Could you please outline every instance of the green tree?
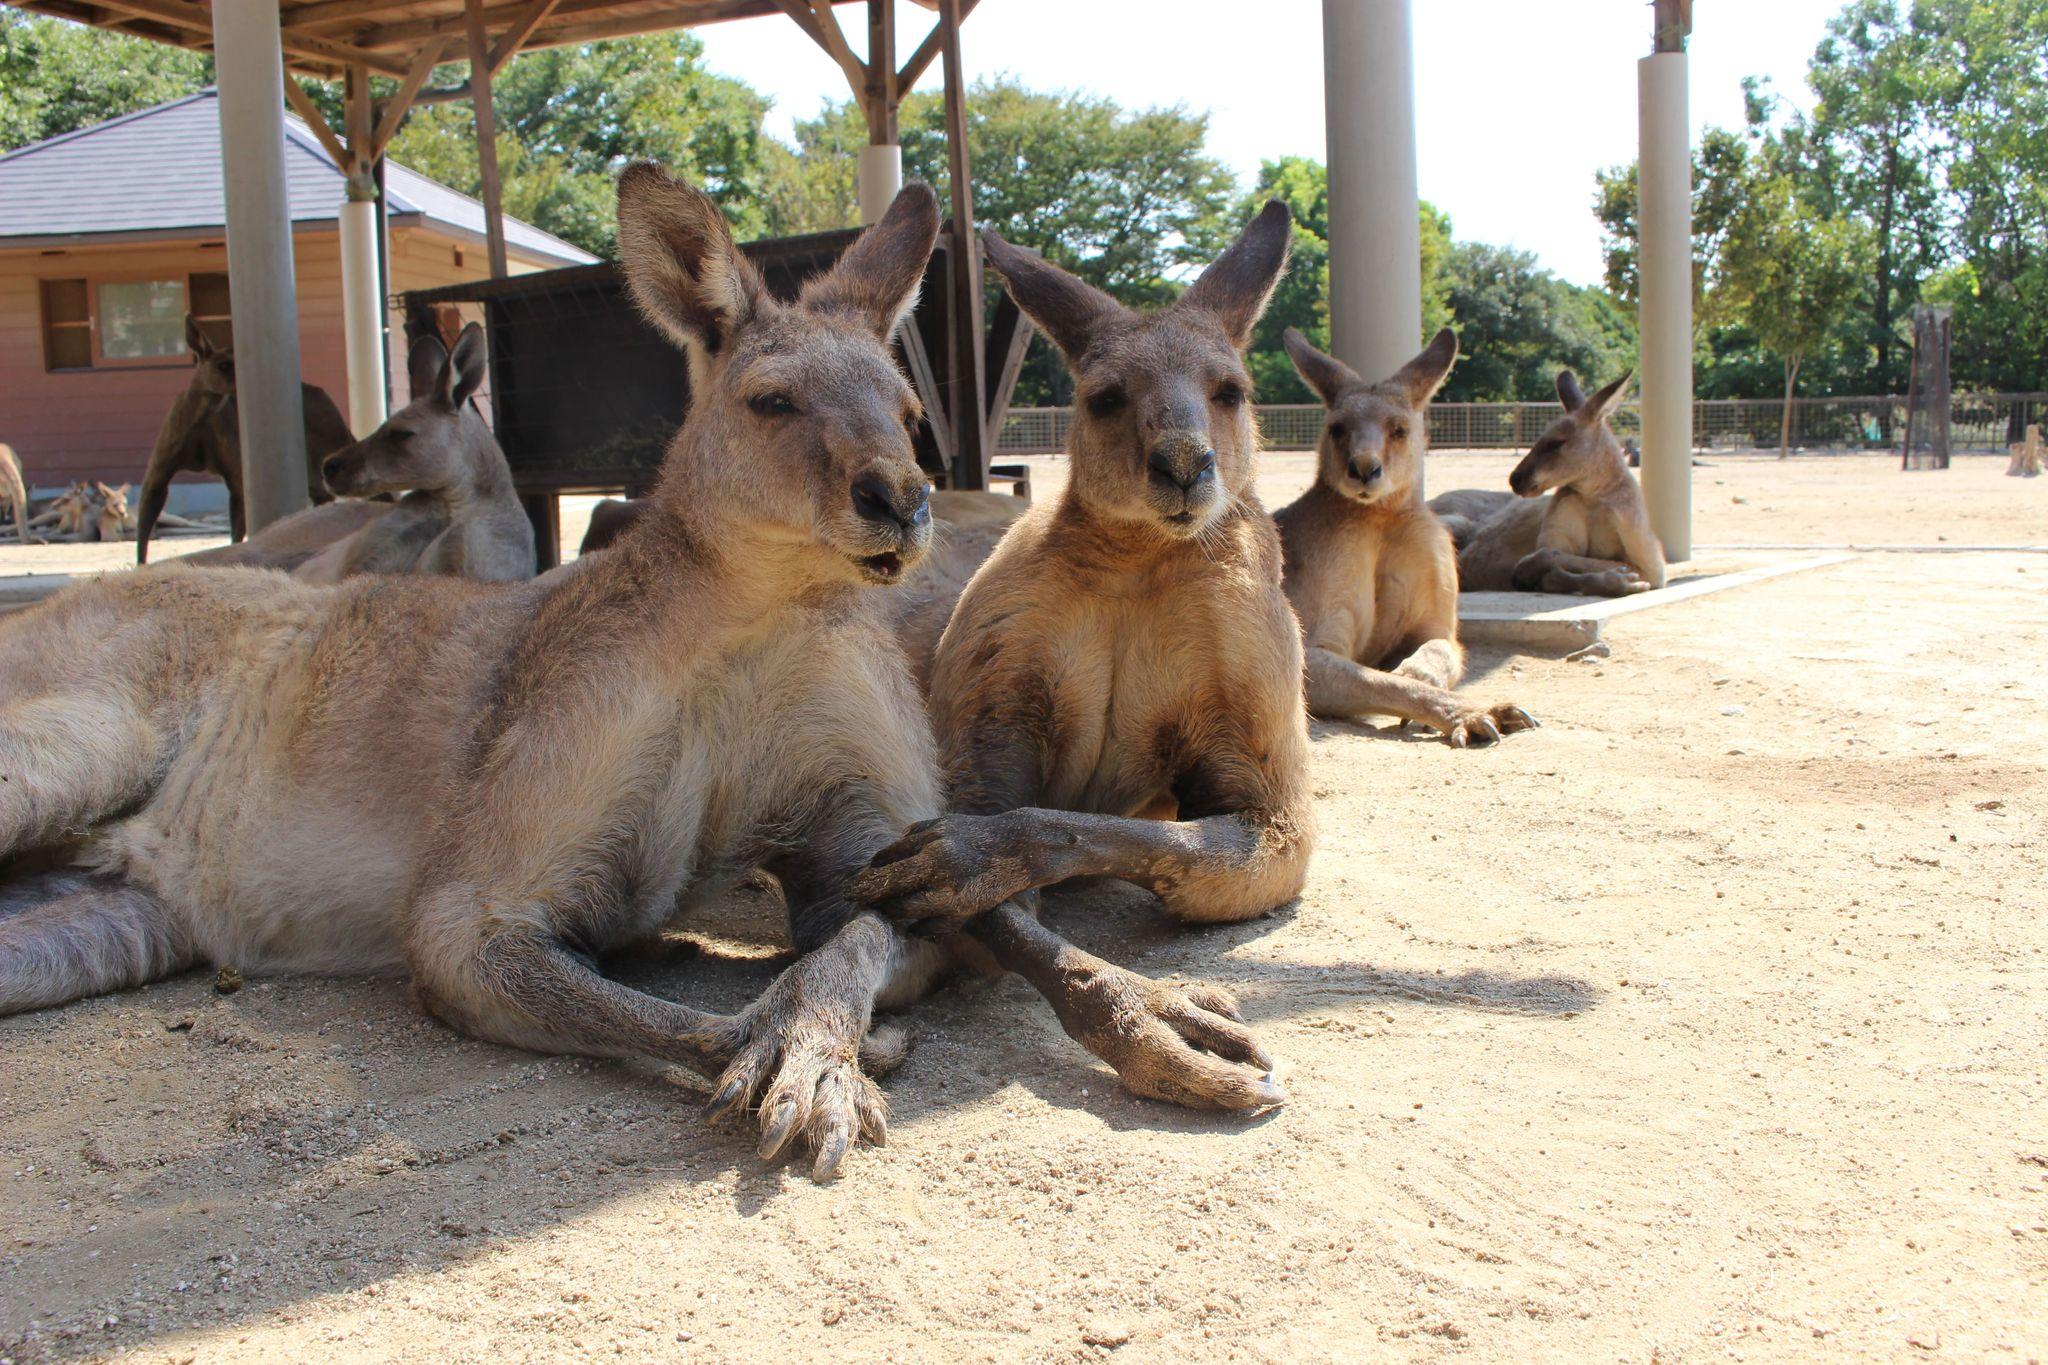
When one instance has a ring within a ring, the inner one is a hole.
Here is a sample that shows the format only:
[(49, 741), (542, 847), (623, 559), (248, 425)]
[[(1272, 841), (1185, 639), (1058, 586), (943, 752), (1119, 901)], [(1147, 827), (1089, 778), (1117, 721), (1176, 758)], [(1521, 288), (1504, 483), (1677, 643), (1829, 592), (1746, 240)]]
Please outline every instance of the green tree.
[[(744, 83), (704, 69), (701, 42), (685, 30), (523, 53), (506, 66), (493, 85), (504, 209), (599, 255), (613, 255), (616, 231), (613, 177), (629, 159), (651, 158), (677, 170), (714, 194), (741, 235), (758, 235), (767, 226), (761, 203), (770, 145), (761, 125), (769, 102)], [(393, 160), (469, 194), (480, 192), (472, 109), (465, 103), (416, 108), (389, 148)], [(459, 80), (463, 67), (449, 68)]]
[(1811, 120), (1793, 120), (1792, 132), (1809, 140), (1806, 194), (1830, 214), (1853, 213), (1871, 228), (1870, 274), (1860, 305), (1871, 363), (1866, 389), (1888, 392), (1903, 383), (1902, 347), (1896, 320), (1910, 310), (1924, 275), (1938, 264), (1942, 251), (1931, 114), (1944, 79), (1931, 50), (1931, 36), (1897, 0), (1855, 0), (1830, 21), (1808, 67), (1808, 81), (1818, 98)]
[[(976, 221), (1032, 248), (1126, 303), (1151, 306), (1176, 296), (1190, 271), (1211, 258), (1241, 225), (1233, 219), (1234, 184), (1227, 167), (1204, 151), (1207, 117), (1178, 107), (1129, 110), (1104, 97), (1027, 89), (1009, 77), (977, 82), (968, 95), (968, 136)], [(864, 118), (849, 102), (829, 105), (815, 118), (797, 123), (794, 148), (769, 154), (763, 210), (767, 231), (785, 233), (849, 226), (857, 221), (853, 174), (856, 154), (867, 138)], [(913, 93), (898, 115), (905, 176), (931, 182), (944, 203), (948, 192), (943, 102), (935, 94)], [(1069, 399), (1070, 381), (1054, 350), (1041, 339), (1033, 345), (1016, 395), (1018, 404), (1063, 403)]]
[[(1294, 242), (1288, 271), (1277, 287), (1246, 358), (1260, 401), (1279, 403), (1318, 401), (1300, 380), (1281, 347), (1281, 335), (1289, 325), (1299, 329), (1321, 348), (1329, 347), (1328, 288), (1328, 201), (1326, 168), (1311, 158), (1291, 157), (1263, 163), (1256, 185), (1239, 203), (1233, 221), (1247, 221), (1270, 198), (1286, 201), (1294, 217)], [(1419, 210), (1423, 309), (1420, 343), (1452, 320), (1444, 268), (1450, 248), (1449, 218), (1427, 202)]]
[[(1740, 189), (1750, 153), (1744, 137), (1724, 129), (1709, 128), (1693, 152), (1692, 228), (1695, 305), (1699, 304), (1740, 200)], [(1637, 164), (1632, 163), (1596, 171), (1595, 215), (1601, 224), (1605, 284), (1610, 295), (1631, 306), (1637, 302), (1639, 244)]]
[(213, 80), (212, 56), (59, 20), (36, 17), (0, 6), (0, 152), (65, 133), (201, 90)]
[(1455, 242), (1449, 250), (1446, 267), (1448, 298), (1464, 356), (1443, 389), (1442, 396), (1453, 401), (1536, 401), (1550, 397), (1558, 368), (1569, 367), (1589, 381), (1604, 381), (1633, 363), (1635, 340), (1632, 318), (1605, 292), (1575, 286), (1538, 267), (1533, 253), (1479, 243)]
[(1735, 217), (1724, 246), (1716, 291), (1720, 304), (1749, 328), (1761, 345), (1781, 358), (1784, 377), (1784, 407), (1781, 428), (1780, 458), (1788, 454), (1799, 370), (1807, 354), (1830, 340), (1857, 299), (1869, 254), (1869, 233), (1862, 223), (1847, 217), (1819, 218), (1800, 204), (1790, 173), (1768, 171), (1749, 179), (1742, 209)]

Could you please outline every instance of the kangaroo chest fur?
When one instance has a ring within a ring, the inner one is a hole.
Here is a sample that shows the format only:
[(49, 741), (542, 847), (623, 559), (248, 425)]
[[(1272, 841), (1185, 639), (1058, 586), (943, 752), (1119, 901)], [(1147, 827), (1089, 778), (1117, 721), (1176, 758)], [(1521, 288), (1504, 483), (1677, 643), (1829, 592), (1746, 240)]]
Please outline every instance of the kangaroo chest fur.
[[(1027, 804), (1114, 815), (1200, 813), (1220, 783), (1219, 770), (1269, 755), (1286, 743), (1267, 731), (1299, 716), (1300, 647), (1297, 628), (1279, 589), (1269, 524), (1241, 528), (1209, 557), (1193, 546), (1157, 562), (1077, 578), (1054, 559), (1029, 574), (1002, 573), (1009, 589), (1001, 602), (964, 600), (959, 632), (949, 631), (946, 650), (1005, 659), (983, 685), (1002, 697), (1042, 744), (1037, 787)], [(939, 727), (956, 741), (968, 716)]]

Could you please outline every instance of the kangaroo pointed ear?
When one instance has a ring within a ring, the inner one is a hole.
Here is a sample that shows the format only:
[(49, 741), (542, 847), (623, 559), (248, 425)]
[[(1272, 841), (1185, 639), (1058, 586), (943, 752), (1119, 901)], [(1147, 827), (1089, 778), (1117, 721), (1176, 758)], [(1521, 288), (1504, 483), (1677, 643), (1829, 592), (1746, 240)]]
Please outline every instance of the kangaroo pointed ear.
[(1579, 382), (1570, 369), (1560, 370), (1556, 380), (1556, 391), (1560, 402), (1567, 413), (1575, 412), (1584, 405), (1585, 397)]
[(442, 376), (448, 365), (449, 352), (437, 334), (427, 333), (414, 342), (408, 353), (408, 376), (412, 401), (416, 402), (435, 396), (440, 392)]
[(1078, 362), (1099, 330), (1124, 316), (1124, 307), (1105, 293), (1031, 251), (1012, 245), (992, 229), (984, 229), (980, 239), (990, 262), (1002, 278), (1010, 295), (1035, 324), (1050, 336), (1070, 362)]
[(1580, 414), (1587, 422), (1604, 422), (1621, 401), (1633, 374), (1632, 368), (1614, 381), (1591, 395)]
[(1270, 200), (1240, 236), (1194, 283), (1175, 306), (1207, 311), (1219, 321), (1238, 349), (1243, 350), (1286, 266), (1292, 240), (1290, 211), (1283, 201)]
[(486, 349), (483, 327), (473, 321), (464, 327), (442, 373), (443, 391), (451, 405), (460, 408), (478, 389), (484, 380), (486, 371)]
[(900, 191), (883, 217), (866, 229), (829, 272), (808, 282), (800, 295), (805, 304), (817, 310), (851, 313), (886, 341), (915, 302), (940, 225), (936, 194), (922, 182), (911, 182)]
[(1425, 406), (1447, 377), (1459, 354), (1457, 335), (1447, 327), (1440, 330), (1425, 349), (1392, 376), (1389, 384), (1404, 393), (1410, 406), (1417, 408)]
[(1318, 395), (1326, 406), (1334, 405), (1343, 389), (1361, 384), (1361, 377), (1347, 365), (1316, 347), (1297, 329), (1290, 326), (1282, 333), (1283, 346), (1299, 375)]
[(744, 325), (766, 301), (766, 288), (754, 267), (739, 251), (716, 204), (704, 193), (669, 175), (651, 162), (629, 165), (618, 179), (618, 243), (630, 288), (644, 315), (681, 345), (698, 345), (708, 354), (717, 354), (736, 329)]
[(211, 358), (214, 352), (213, 345), (196, 317), (188, 313), (185, 318), (185, 337), (189, 350), (202, 362)]

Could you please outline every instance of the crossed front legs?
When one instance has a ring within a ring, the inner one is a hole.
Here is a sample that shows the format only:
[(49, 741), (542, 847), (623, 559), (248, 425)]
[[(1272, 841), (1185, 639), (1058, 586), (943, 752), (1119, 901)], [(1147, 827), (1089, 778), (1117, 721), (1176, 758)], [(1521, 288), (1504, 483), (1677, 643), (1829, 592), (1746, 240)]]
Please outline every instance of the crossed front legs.
[(1046, 997), (1067, 1033), (1112, 1066), (1133, 1093), (1194, 1107), (1239, 1111), (1268, 1107), (1286, 1098), (1270, 1076), (1271, 1058), (1248, 1031), (1234, 997), (1219, 987), (1199, 984), (1181, 988), (1150, 980), (1074, 947), (1036, 919), (1033, 889), (1078, 876), (1110, 876), (1147, 887), (1159, 895), (1166, 913), (1189, 922), (1236, 923), (1265, 912), (1299, 893), (1310, 833), (1290, 817), (1226, 814), (1185, 821), (1162, 821), (1023, 808), (986, 816), (958, 814), (914, 826), (851, 881), (849, 896), (923, 932), (963, 929)]

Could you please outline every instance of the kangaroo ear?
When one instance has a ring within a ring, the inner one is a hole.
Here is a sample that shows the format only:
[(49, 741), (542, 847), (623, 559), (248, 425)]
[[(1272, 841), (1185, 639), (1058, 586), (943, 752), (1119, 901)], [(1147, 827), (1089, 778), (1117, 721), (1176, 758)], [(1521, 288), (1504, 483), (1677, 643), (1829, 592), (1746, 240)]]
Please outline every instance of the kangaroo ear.
[(1578, 380), (1570, 369), (1560, 370), (1556, 380), (1556, 391), (1560, 402), (1567, 413), (1575, 412), (1585, 404), (1585, 396)]
[(801, 293), (802, 302), (815, 309), (851, 313), (885, 341), (915, 303), (939, 227), (939, 212), (935, 193), (922, 182), (911, 182), (900, 191), (883, 217), (861, 234), (830, 271), (806, 284)]
[(437, 334), (427, 333), (414, 342), (408, 354), (408, 375), (412, 402), (420, 401), (437, 395), (441, 388), (441, 379), (449, 359), (449, 352)]
[(473, 321), (464, 327), (443, 371), (443, 385), (450, 404), (458, 408), (476, 392), (484, 380), (486, 371), (486, 351), (483, 327)]
[(989, 259), (1020, 308), (1050, 336), (1070, 362), (1078, 362), (1100, 329), (1124, 316), (1126, 310), (1113, 298), (1031, 251), (1012, 245), (992, 229), (984, 229), (980, 239)]
[(1426, 348), (1391, 377), (1389, 384), (1404, 393), (1410, 406), (1417, 408), (1425, 406), (1447, 377), (1459, 354), (1458, 341), (1455, 333), (1448, 327), (1440, 329)]
[(1334, 405), (1343, 389), (1361, 384), (1361, 377), (1347, 365), (1316, 347), (1297, 329), (1290, 326), (1283, 333), (1283, 346), (1299, 375), (1318, 395), (1326, 406)]
[(748, 321), (766, 300), (766, 288), (754, 266), (740, 253), (716, 204), (706, 195), (647, 161), (627, 166), (618, 181), (618, 243), (629, 285), (644, 315), (683, 346), (695, 344), (708, 354), (717, 354), (735, 330)]
[(185, 320), (185, 337), (189, 350), (201, 361), (209, 360), (215, 352), (212, 344), (196, 317), (187, 313)]
[(1632, 368), (1614, 381), (1596, 392), (1587, 400), (1581, 415), (1587, 422), (1604, 422), (1619, 404), (1634, 373)]
[(1176, 306), (1203, 310), (1215, 316), (1240, 351), (1246, 346), (1275, 286), (1284, 272), (1292, 240), (1290, 210), (1281, 200), (1269, 201), (1233, 245), (1224, 252), (1183, 295)]

